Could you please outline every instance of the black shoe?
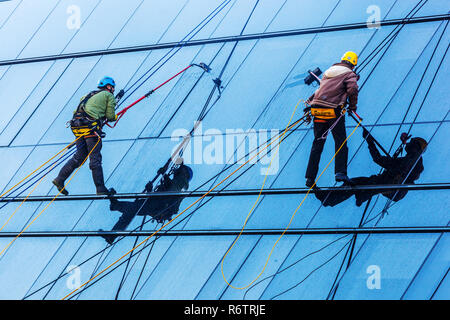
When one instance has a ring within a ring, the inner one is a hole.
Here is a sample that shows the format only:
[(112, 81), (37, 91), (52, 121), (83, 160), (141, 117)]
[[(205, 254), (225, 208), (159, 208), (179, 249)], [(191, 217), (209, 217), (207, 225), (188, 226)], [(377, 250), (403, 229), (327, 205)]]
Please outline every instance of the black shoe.
[(64, 184), (62, 184), (56, 179), (55, 178), (52, 182), (61, 194), (65, 195), (66, 196), (70, 193), (65, 189)]
[[(101, 237), (105, 239), (106, 242), (110, 245), (112, 245), (116, 237), (117, 236), (111, 235), (101, 235)], [(104, 232), (104, 230), (103, 229), (99, 229), (99, 232)]]
[(306, 183), (305, 182), (306, 187), (311, 188), (313, 188), (314, 185), (314, 188), (317, 188), (317, 185), (315, 184), (315, 180), (310, 178), (307, 178)]
[(360, 192), (356, 192), (355, 194), (356, 204), (357, 207), (361, 207), (364, 202), (368, 201), (371, 197), (364, 194), (365, 193)]
[(335, 176), (336, 183), (337, 182), (345, 182), (349, 183), (351, 181), (349, 177), (348, 178), (347, 174), (341, 173), (337, 173)]
[(97, 192), (96, 194), (98, 195), (102, 195), (111, 196), (117, 194), (116, 190), (113, 188), (108, 189), (105, 187), (101, 188), (99, 188), (98, 187)]

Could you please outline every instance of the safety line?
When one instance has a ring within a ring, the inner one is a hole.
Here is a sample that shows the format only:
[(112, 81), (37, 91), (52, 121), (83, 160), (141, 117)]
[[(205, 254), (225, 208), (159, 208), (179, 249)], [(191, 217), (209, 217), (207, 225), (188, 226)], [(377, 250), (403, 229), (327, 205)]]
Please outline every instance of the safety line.
[[(77, 288), (72, 291), (64, 297), (62, 299), (64, 300), (93, 280), (113, 266), (129, 254), (146, 242), (160, 231), (166, 226), (168, 225), (204, 198), (211, 192), (213, 191), (227, 180), (266, 149), (275, 142), (278, 138), (273, 140), (273, 141), (236, 169), (230, 174), (220, 182), (217, 184), (201, 197), (165, 224), (151, 235), (138, 244), (137, 246), (127, 252), (114, 262), (90, 279)], [(303, 119), (299, 119), (289, 127), (291, 128)]]
[(450, 268), (447, 268), (447, 270), (443, 277), (441, 279), (439, 283), (433, 292), (433, 293), (428, 300), (433, 300), (434, 297), (439, 290), (442, 284), (448, 275), (448, 274), (450, 270)]
[(272, 278), (281, 273), (291, 268), (302, 261), (311, 256), (320, 252), (335, 243), (341, 240), (346, 237), (348, 237), (348, 234), (334, 240), (330, 242), (318, 249), (303, 256), (283, 269), (279, 270), (273, 274), (262, 279), (257, 282), (247, 289), (244, 294), (243, 299), (244, 300), (249, 292), (259, 284), (263, 282), (268, 279)]
[[(14, 216), (21, 207), (27, 200), (30, 196), (36, 189), (39, 186), (46, 176), (45, 174), (40, 180), (36, 182), (34, 187), (21, 202), (19, 205), (10, 216), (3, 225), (0, 229), (1, 232), (4, 228)], [(58, 163), (59, 162), (55, 162), (52, 166), (49, 171), (50, 172), (55, 168)], [(64, 154), (63, 152), (63, 155), (60, 157), (62, 158)], [(1, 252), (0, 255), (1, 257)]]
[(8, 193), (30, 177), (31, 176), (38, 171), (48, 163), (66, 150), (72, 147), (73, 145), (80, 137), (79, 137), (76, 139), (68, 145), (66, 146), (62, 149), (56, 154), (51, 158), (44, 163), (24, 178), (2, 194), (1, 193), (0, 198), (1, 200), (4, 196), (4, 195)]
[(351, 242), (351, 240), (349, 240), (339, 251), (330, 258), (320, 265), (312, 270), (310, 273), (299, 282), (289, 288), (270, 298), (270, 300), (272, 300), (279, 296), (284, 294), (294, 289), (305, 281), (315, 272), (330, 262), (340, 254)]
[[(170, 50), (137, 80), (124, 92), (128, 92), (142, 80), (142, 81), (131, 93), (124, 97), (120, 104), (126, 100), (150, 78), (159, 70), (176, 54), (186, 45), (185, 38), (189, 36), (192, 32), (193, 33), (190, 37), (188, 41), (194, 37), (214, 18), (232, 1), (230, 0), (225, 0), (215, 9), (198, 25), (192, 30), (175, 46)], [(148, 76), (143, 80), (142, 79), (162, 61), (166, 58), (167, 57), (166, 61), (159, 66)], [(175, 48), (177, 48), (173, 54), (169, 55)], [(195, 31), (199, 26), (200, 28), (199, 30)]]
[[(360, 246), (353, 260), (349, 261), (346, 269), (340, 279), (336, 286), (338, 286), (348, 270), (351, 264), (356, 258), (356, 257), (361, 251), (363, 247), (368, 240), (370, 236), (370, 234), (369, 234)], [(381, 212), (372, 218), (368, 220), (366, 220), (363, 224), (363, 226), (367, 225), (370, 222), (374, 220), (378, 217), (379, 217), (378, 221), (373, 225), (372, 229), (375, 229), (380, 221), (381, 221), (383, 217), (382, 216), (386, 209), (386, 206)], [(443, 122), (441, 122), (441, 124), (437, 127), (429, 141), (429, 145), (439, 130)], [(449, 109), (443, 119), (444, 120), (445, 120), (450, 112), (450, 109)], [(396, 204), (396, 202), (394, 202), (391, 206), (387, 208), (389, 210), (392, 206)], [(410, 170), (410, 171), (407, 176), (407, 177), (411, 174), (412, 170)], [(387, 203), (388, 204), (393, 202), (388, 200)], [(421, 155), (419, 158), (423, 155), (423, 151)], [(413, 168), (414, 168), (416, 164), (414, 164)]]
[[(84, 160), (74, 173), (69, 179), (62, 189), (62, 190), (58, 191), (57, 195), (53, 198), (53, 200), (49, 202), (45, 208), (27, 225), (11, 242), (9, 242), (7, 246), (0, 252), (0, 257), (20, 236), (20, 235), (28, 229), (42, 214), (54, 201), (61, 193), (66, 187), (84, 164), (91, 154), (95, 149), (101, 140), (99, 136), (97, 142), (88, 154)], [(83, 137), (81, 136), (76, 139)]]
[[(0, 210), (12, 202), (17, 202), (22, 201), (18, 199), (24, 199), (20, 197), (20, 196), (34, 185), (42, 177), (40, 176), (45, 176), (49, 174), (53, 169), (48, 169), (53, 166), (57, 166), (69, 158), (74, 152), (69, 152), (57, 160), (47, 166), (32, 178), (26, 181), (21, 185), (12, 191), (7, 195), (4, 196), (0, 201), (5, 203), (0, 206)], [(19, 192), (19, 191), (20, 189), (24, 188), (27, 184), (31, 184), (28, 186)], [(18, 192), (16, 195), (13, 196), (11, 195), (16, 192)], [(33, 198), (32, 196), (28, 199)]]
[[(346, 143), (349, 138), (354, 134), (361, 123), (361, 119), (358, 124), (348, 137), (344, 141), (334, 155), (330, 161), (321, 173), (309, 190), (299, 205), (294, 212), (284, 232), (276, 241), (270, 252), (261, 272), (259, 274), (254, 280), (247, 285), (243, 287), (237, 287), (232, 285), (227, 281), (225, 276), (223, 272), (223, 263), (221, 266), (222, 276), (228, 286), (234, 289), (240, 290), (245, 289), (252, 285), (264, 272), (267, 266), (271, 256), (277, 244), (284, 234), (289, 228), (296, 214), (301, 207), (308, 196), (311, 190), (315, 187), (317, 182), (323, 174), (328, 168), (330, 166), (334, 159)], [(236, 239), (232, 246), (229, 248), (224, 257), (225, 258), (233, 246), (237, 239)], [(244, 227), (242, 230), (246, 227), (244, 223)], [(238, 238), (239, 240), (239, 235)]]
[(407, 21), (413, 19), (414, 15), (418, 13), (427, 2), (428, 0), (422, 3), (423, 0), (420, 0), (406, 16), (399, 25), (396, 26), (378, 45), (375, 49), (371, 51), (371, 52), (359, 66), (355, 68), (356, 73), (361, 73), (379, 53), (383, 50), (386, 45), (395, 40), (395, 39), (406, 24)]
[[(270, 138), (264, 143), (254, 150), (248, 153), (234, 163), (227, 166), (222, 170), (200, 186), (195, 190), (198, 190), (205, 185), (225, 172), (240, 161), (243, 160), (262, 146), (268, 143), (272, 140), (275, 141), (281, 134), (280, 132), (276, 137)], [(30, 294), (26, 295), (23, 299), (25, 299), (38, 292), (44, 288), (52, 284), (54, 285), (63, 275), (62, 272), (56, 279), (50, 282), (41, 288), (34, 291)], [(80, 264), (78, 264), (79, 266), (89, 261), (106, 250), (112, 246), (107, 246), (106, 248), (95, 254)], [(285, 140), (289, 136), (296, 130), (294, 129), (295, 125), (292, 125), (290, 129), (289, 128), (290, 133), (286, 136)], [(198, 209), (204, 205), (202, 204), (191, 213), (188, 216), (192, 215)], [(137, 228), (131, 231), (127, 234), (131, 235), (137, 230)], [(172, 228), (180, 223), (186, 219), (186, 217), (180, 221), (175, 224)], [(220, 191), (222, 191), (229, 185), (234, 181), (234, 180), (226, 186)], [(116, 243), (125, 238), (123, 237), (116, 241)], [(298, 124), (303, 119), (299, 119), (296, 123)], [(208, 203), (211, 198), (204, 203)]]
[[(227, 59), (217, 79), (214, 81), (215, 85), (212, 90), (202, 110), (198, 119), (197, 118), (197, 123), (203, 120), (212, 108), (221, 97), (220, 86), (220, 80), (237, 46), (238, 42), (236, 42)], [(182, 149), (188, 142), (192, 134), (194, 134), (196, 129), (196, 124), (189, 134), (180, 145), (179, 150), (181, 147), (180, 156), (184, 149)], [(257, 0), (247, 20), (242, 29), (241, 34), (242, 34), (246, 27), (256, 8), (259, 3), (259, 0)], [(219, 90), (219, 95), (209, 109), (207, 109), (208, 105), (209, 105), (216, 90)], [(173, 164), (173, 157), (165, 164), (164, 169), (171, 163), (170, 160), (172, 159)], [(158, 174), (152, 182), (153, 183), (159, 174)], [(174, 154), (178, 153), (177, 150)], [(170, 123), (170, 118), (169, 121)]]
[[(277, 144), (275, 152), (273, 156), (272, 156), (265, 175), (262, 186), (258, 195), (245, 220), (242, 228), (240, 233), (229, 248), (223, 257), (221, 263), (221, 270), (222, 276), (228, 286), (237, 289), (230, 284), (226, 278), (223, 271), (223, 267), (225, 259), (231, 250), (239, 239), (247, 224), (249, 218), (258, 203), (267, 180), (273, 160), (279, 152), (280, 144)], [(295, 113), (296, 113), (298, 106), (305, 100), (300, 99), (296, 105), (293, 111), (286, 127), (281, 137), (281, 141), (283, 139), (292, 120)]]
[[(127, 260), (127, 261), (124, 272), (121, 279), (118, 289), (115, 296), (115, 300), (118, 300), (119, 295), (122, 288), (126, 280), (126, 277), (129, 265), (131, 261), (131, 255)], [(142, 231), (142, 229), (146, 219), (146, 216), (143, 216), (141, 226), (140, 224), (139, 231)], [(132, 246), (132, 248), (136, 246), (139, 238), (137, 235)], [(140, 257), (138, 256), (135, 261)], [(131, 267), (130, 271), (131, 273), (131, 269), (132, 269)]]

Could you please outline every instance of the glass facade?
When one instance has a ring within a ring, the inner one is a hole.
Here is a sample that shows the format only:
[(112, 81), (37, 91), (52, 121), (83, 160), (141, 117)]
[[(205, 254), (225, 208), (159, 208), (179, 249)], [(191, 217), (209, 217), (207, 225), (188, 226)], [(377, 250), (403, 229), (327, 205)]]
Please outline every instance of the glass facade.
[[(0, 1), (0, 43), (6, 44), (0, 51), (0, 96), (2, 115), (0, 119), (0, 191), (2, 195), (74, 139), (66, 125), (81, 97), (96, 87), (98, 79), (109, 74), (127, 93), (119, 108), (123, 108), (192, 63), (206, 62), (213, 70), (207, 75), (199, 68), (191, 68), (127, 112), (114, 129), (107, 128), (102, 150), (105, 181), (120, 193), (140, 193), (170, 156), (182, 133), (191, 131), (215, 85), (212, 80), (221, 75), (222, 87), (220, 99), (216, 90), (201, 124), (185, 150), (184, 158), (191, 157), (194, 176), (188, 189), (207, 191), (243, 164), (236, 160), (248, 152), (284, 131), (294, 110), (294, 121), (303, 115), (303, 104), (295, 109), (300, 98), (307, 99), (316, 89), (303, 83), (308, 71), (320, 66), (322, 71), (338, 61), (345, 50), (358, 52), (362, 63), (388, 35), (395, 33), (413, 8), (417, 8), (413, 18), (423, 20), (405, 24), (395, 38), (361, 72), (358, 110), (371, 132), (392, 155), (399, 144), (399, 133), (408, 131), (429, 141), (419, 184), (448, 183), (450, 171), (444, 161), (450, 157), (448, 143), (450, 129), (448, 75), (450, 68), (447, 52), (450, 38), (448, 23), (449, 2), (445, 0), (395, 0), (377, 1), (361, 0), (173, 0), (169, 2), (154, 0), (39, 0)], [(101, 236), (68, 236), (75, 232), (110, 230), (121, 214), (110, 211), (109, 200), (54, 201), (46, 208), (50, 201), (0, 202), (0, 250), (5, 249), (0, 256), (0, 299), (61, 299), (102, 271), (99, 276), (71, 295), (71, 299), (288, 299), (449, 299), (450, 240), (447, 231), (440, 233), (375, 233), (269, 234), (263, 230), (284, 230), (360, 228), (420, 228), (449, 226), (449, 190), (411, 190), (403, 200), (392, 204), (386, 215), (381, 215), (389, 200), (378, 195), (366, 206), (357, 207), (352, 198), (335, 207), (323, 207), (313, 194), (285, 194), (241, 195), (183, 199), (179, 212), (186, 211), (145, 242), (146, 236), (127, 236), (108, 247)], [(234, 191), (258, 189), (302, 188), (313, 136), (311, 125), (303, 125), (288, 134), (271, 164), (264, 157), (259, 163), (246, 165), (216, 189)], [(381, 168), (373, 163), (359, 128), (348, 140), (350, 177), (378, 174)], [(96, 194), (88, 164), (78, 171), (67, 187), (71, 195)], [(52, 180), (59, 166), (38, 184), (31, 196), (55, 196)], [(212, 12), (218, 13), (181, 48), (175, 45)], [(318, 180), (319, 187), (335, 187), (333, 162)], [(156, 45), (155, 49), (100, 55), (94, 51)], [(334, 143), (327, 141), (319, 170), (324, 170), (334, 153)], [(379, 14), (378, 21), (397, 20), (377, 28), (364, 27), (371, 16)], [(274, 36), (228, 42), (227, 37), (270, 33)], [(22, 60), (63, 54), (69, 57), (26, 63)], [(162, 226), (147, 218), (142, 230), (151, 232)], [(32, 236), (31, 233), (67, 232), (67, 237)], [(138, 215), (126, 230), (139, 229), (144, 219)], [(245, 229), (262, 231), (236, 237), (249, 216)], [(355, 129), (356, 122), (346, 116), (347, 135)], [(332, 27), (352, 24), (363, 26), (338, 30)], [(115, 262), (142, 241), (132, 255)], [(304, 29), (303, 33), (285, 35), (281, 32)], [(206, 231), (201, 235), (189, 235), (192, 230)], [(92, 55), (80, 57), (75, 55), (92, 51)], [(26, 227), (22, 236), (11, 242)], [(223, 3), (223, 10), (214, 10)]]

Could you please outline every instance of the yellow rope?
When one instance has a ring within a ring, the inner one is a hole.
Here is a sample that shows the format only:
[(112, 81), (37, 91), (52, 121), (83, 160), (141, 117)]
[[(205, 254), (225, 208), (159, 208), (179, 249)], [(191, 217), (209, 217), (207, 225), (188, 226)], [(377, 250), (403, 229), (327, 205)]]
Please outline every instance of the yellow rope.
[[(14, 216), (20, 208), (26, 201), (29, 197), (36, 189), (40, 184), (46, 176), (45, 174), (35, 185), (33, 189), (28, 194), (25, 198), (20, 204), (14, 211), (12, 214), (6, 221), (0, 229), (1, 232), (4, 228)], [(50, 171), (58, 164), (56, 163), (54, 163), (51, 168)], [(59, 158), (61, 159), (63, 155)]]
[[(196, 204), (221, 185), (237, 172), (250, 162), (262, 152), (278, 140), (279, 140), (281, 135), (279, 135), (248, 160), (236, 169), (225, 178), (217, 184), (211, 189), (194, 202), (181, 212), (157, 230), (134, 247), (128, 251), (104, 269), (72, 291), (61, 299), (64, 300), (92, 281), (112, 267), (128, 255), (145, 243), (163, 229)], [(301, 122), (304, 118), (301, 118), (289, 126), (287, 130), (291, 130), (295, 125)]]
[[(275, 152), (271, 159), (271, 160), (267, 169), (267, 172), (264, 178), (262, 186), (256, 200), (253, 205), (245, 220), (244, 224), (238, 236), (227, 251), (223, 257), (221, 263), (221, 270), (222, 276), (227, 285), (233, 288), (238, 289), (245, 289), (243, 288), (236, 288), (231, 285), (227, 280), (224, 274), (223, 266), (226, 257), (231, 250), (239, 239), (243, 232), (251, 215), (260, 199), (263, 190), (266, 183), (267, 179), (274, 157), (278, 154), (280, 145), (288, 129), (294, 115), (297, 109), (301, 102), (304, 102), (302, 98), (296, 105), (287, 125), (278, 144)], [(258, 277), (259, 278), (260, 274)]]
[(68, 145), (61, 150), (51, 158), (40, 166), (35, 170), (29, 174), (19, 182), (9, 189), (2, 194), (1, 193), (0, 198), (1, 200), (4, 196), (6, 194), (15, 188), (32, 175), (39, 170), (48, 163), (55, 158), (60, 154), (66, 150), (79, 139), (82, 137), (78, 137), (78, 138)]
[[(224, 274), (223, 269), (223, 264), (226, 257), (235, 244), (239, 239), (243, 232), (250, 215), (256, 205), (256, 201), (245, 221), (244, 225), (235, 241), (225, 254), (222, 260), (221, 267), (222, 276), (224, 280), (228, 286), (234, 289), (241, 290), (248, 288), (250, 286), (261, 277), (265, 270), (276, 246), (281, 238), (282, 238), (289, 228), (294, 218), (298, 211), (301, 207), (309, 194), (325, 171), (326, 171), (349, 138), (354, 134), (361, 123), (361, 119), (352, 132), (345, 140), (341, 145), (327, 165), (316, 180), (312, 186), (307, 192), (305, 196), (301, 202), (292, 215), (290, 221), (285, 229), (276, 241), (271, 250), (263, 267), (262, 271), (258, 274), (256, 278), (247, 285), (243, 287), (237, 287), (230, 284), (227, 280)], [(260, 193), (262, 193), (262, 189), (264, 188), (264, 183)], [(259, 195), (257, 200), (258, 202)]]
[(27, 230), (42, 214), (50, 206), (66, 187), (77, 173), (78, 171), (84, 164), (91, 154), (95, 149), (101, 140), (101, 139), (99, 136), (97, 142), (88, 154), (82, 163), (76, 170), (64, 186), (57, 194), (47, 205), (23, 230), (12, 240), (11, 240), (5, 248), (0, 252), (0, 257), (21, 235), (21, 234)]

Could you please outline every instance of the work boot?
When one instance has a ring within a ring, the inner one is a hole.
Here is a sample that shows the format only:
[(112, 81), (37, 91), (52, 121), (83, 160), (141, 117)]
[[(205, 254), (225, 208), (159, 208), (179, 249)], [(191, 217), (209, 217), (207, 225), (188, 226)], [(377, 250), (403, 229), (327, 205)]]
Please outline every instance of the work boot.
[(357, 207), (361, 207), (363, 203), (369, 200), (370, 200), (371, 196), (372, 195), (368, 195), (366, 192), (360, 191), (355, 193), (356, 205)]
[(343, 182), (350, 183), (351, 180), (350, 179), (347, 175), (348, 174), (342, 173), (336, 173), (335, 178), (336, 182)]
[[(104, 184), (104, 180), (103, 171), (101, 167), (97, 167), (97, 168), (92, 169), (92, 175), (94, 183), (96, 187), (96, 194), (99, 195), (113, 195), (112, 190), (108, 190)], [(113, 188), (114, 192), (116, 191)]]
[(61, 194), (65, 195), (66, 196), (70, 193), (65, 189), (64, 184), (65, 183), (61, 183), (56, 179), (55, 178), (52, 182)]
[(311, 188), (313, 188), (314, 185), (314, 188), (318, 188), (316, 184), (315, 186), (315, 180), (310, 178), (307, 178), (306, 183), (305, 182), (306, 187)]
[[(105, 186), (105, 190), (100, 190), (100, 192), (97, 188), (97, 195), (101, 195), (112, 196), (118, 193), (116, 191), (114, 188), (106, 189), (106, 188)], [(113, 200), (112, 198), (111, 200)]]
[[(101, 237), (105, 239), (106, 242), (110, 245), (112, 245), (117, 236), (113, 235), (101, 235)], [(103, 229), (99, 229), (99, 232), (104, 232), (104, 230)]]

